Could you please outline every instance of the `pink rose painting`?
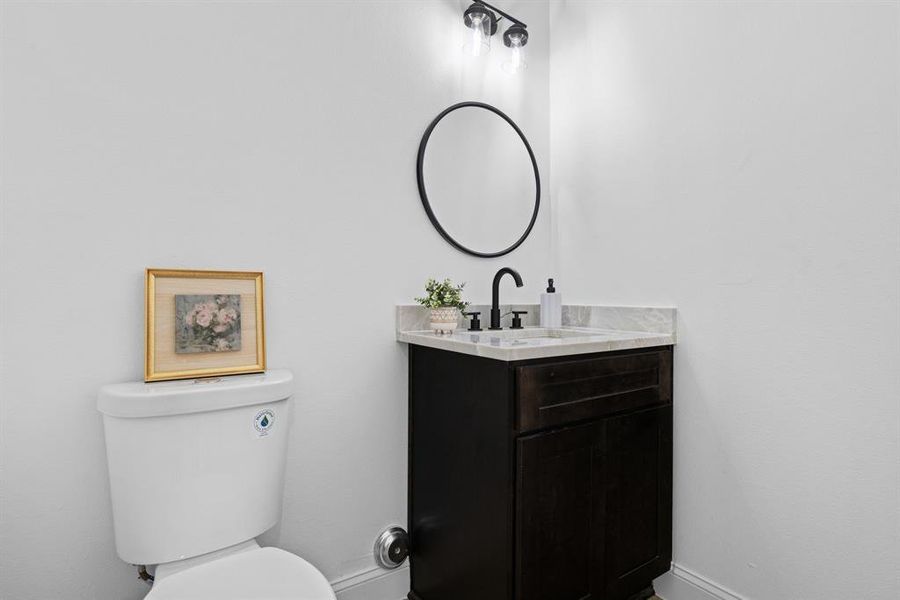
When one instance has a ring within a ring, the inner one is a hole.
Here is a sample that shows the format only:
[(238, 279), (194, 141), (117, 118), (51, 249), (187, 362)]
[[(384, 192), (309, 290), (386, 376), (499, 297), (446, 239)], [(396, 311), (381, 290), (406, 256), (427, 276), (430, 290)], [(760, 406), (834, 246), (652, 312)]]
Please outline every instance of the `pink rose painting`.
[(175, 295), (176, 321), (175, 352), (179, 354), (190, 353), (234, 351), (241, 349), (241, 326), (240, 295)]

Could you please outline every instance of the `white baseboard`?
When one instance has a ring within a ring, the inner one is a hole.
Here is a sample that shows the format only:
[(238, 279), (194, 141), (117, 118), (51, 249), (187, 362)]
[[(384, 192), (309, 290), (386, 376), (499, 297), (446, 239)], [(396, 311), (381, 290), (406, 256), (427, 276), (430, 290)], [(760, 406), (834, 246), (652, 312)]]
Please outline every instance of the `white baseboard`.
[[(376, 567), (330, 582), (339, 600), (404, 600), (409, 589), (409, 566), (405, 565), (397, 569), (389, 571)], [(687, 568), (674, 563), (670, 571), (654, 581), (654, 587), (657, 595), (664, 600), (747, 600), (741, 596), (725, 587)]]
[(746, 600), (746, 599), (727, 588), (695, 572), (680, 565), (673, 563), (670, 571), (654, 581), (654, 588), (658, 596), (664, 600)]
[(409, 568), (407, 564), (393, 570), (387, 570), (376, 567), (330, 582), (338, 600), (404, 600), (409, 590), (410, 583)]

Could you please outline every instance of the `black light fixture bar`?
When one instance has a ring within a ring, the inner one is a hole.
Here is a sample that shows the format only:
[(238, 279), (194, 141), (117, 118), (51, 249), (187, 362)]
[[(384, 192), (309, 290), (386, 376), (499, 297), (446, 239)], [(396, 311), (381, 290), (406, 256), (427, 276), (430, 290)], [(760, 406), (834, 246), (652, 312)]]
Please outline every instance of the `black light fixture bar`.
[(481, 5), (497, 13), (508, 20), (524, 28), (527, 28), (527, 24), (513, 17), (507, 13), (492, 5), (482, 0), (474, 0), (473, 4)]

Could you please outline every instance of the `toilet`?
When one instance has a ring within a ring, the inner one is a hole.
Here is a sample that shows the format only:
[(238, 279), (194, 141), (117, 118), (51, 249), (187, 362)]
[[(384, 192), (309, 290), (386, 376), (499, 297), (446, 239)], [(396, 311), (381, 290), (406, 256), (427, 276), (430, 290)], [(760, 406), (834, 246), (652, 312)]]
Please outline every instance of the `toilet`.
[(280, 520), (294, 377), (288, 370), (272, 370), (262, 374), (154, 383), (135, 382), (104, 386), (99, 393), (98, 409), (103, 415), (117, 553), (124, 562), (142, 566), (155, 566), (153, 585), (145, 600), (335, 600), (335, 595), (323, 574), (302, 558), (279, 548), (261, 547), (254, 539)]

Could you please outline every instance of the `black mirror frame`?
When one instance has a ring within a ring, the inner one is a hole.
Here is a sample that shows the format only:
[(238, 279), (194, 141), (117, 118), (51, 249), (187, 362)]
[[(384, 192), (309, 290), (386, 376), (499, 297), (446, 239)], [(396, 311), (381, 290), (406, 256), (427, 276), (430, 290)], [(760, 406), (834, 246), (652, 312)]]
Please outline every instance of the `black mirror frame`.
[[(485, 103), (470, 101), (455, 104), (442, 111), (430, 124), (425, 131), (419, 146), (417, 160), (417, 180), (419, 193), (423, 206), (430, 221), (435, 228), (445, 240), (460, 251), (476, 256), (486, 258), (492, 258), (502, 256), (511, 252), (520, 246), (531, 232), (538, 216), (540, 206), (541, 188), (538, 168), (534, 154), (526, 137), (514, 121), (504, 113), (495, 107)], [(531, 160), (534, 172), (536, 191), (534, 210), (530, 221), (522, 236), (514, 243), (506, 249), (496, 252), (481, 252), (467, 248), (454, 239), (440, 224), (430, 205), (425, 186), (423, 168), (425, 151), (432, 132), (439, 122), (448, 114), (454, 111), (466, 107), (474, 107), (489, 110), (504, 119), (514, 130), (522, 140)]]

